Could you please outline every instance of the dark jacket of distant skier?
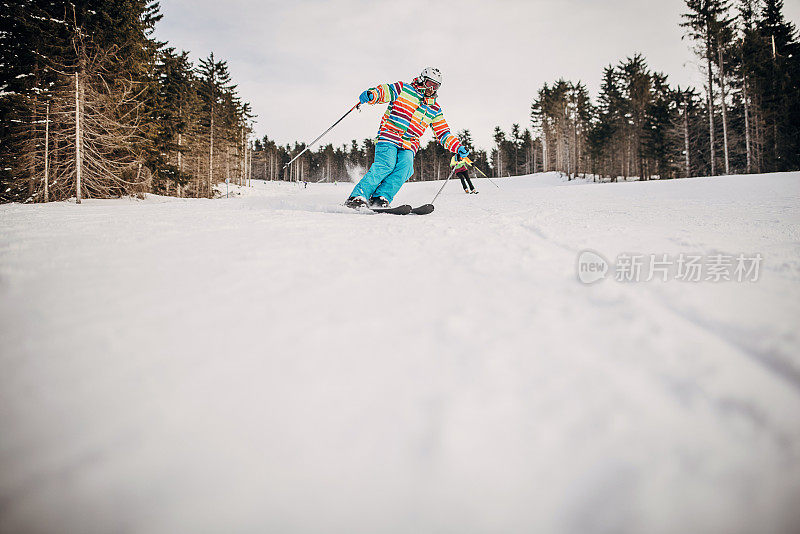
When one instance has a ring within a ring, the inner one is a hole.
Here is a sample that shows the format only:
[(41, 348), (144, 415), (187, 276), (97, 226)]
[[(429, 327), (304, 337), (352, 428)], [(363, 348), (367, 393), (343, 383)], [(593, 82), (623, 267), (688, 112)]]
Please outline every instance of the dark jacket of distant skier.
[(359, 98), (361, 103), (380, 104), (389, 103), (381, 121), (375, 147), (375, 160), (367, 173), (354, 188), (346, 204), (352, 208), (367, 205), (388, 206), (404, 183), (412, 176), (414, 155), (419, 148), (421, 137), (429, 125), (433, 127), (434, 134), (443, 147), (464, 159), (470, 153), (451, 132), (437, 99), (437, 93), (442, 81), (439, 69), (428, 67), (410, 83), (400, 82), (379, 85), (362, 92)]

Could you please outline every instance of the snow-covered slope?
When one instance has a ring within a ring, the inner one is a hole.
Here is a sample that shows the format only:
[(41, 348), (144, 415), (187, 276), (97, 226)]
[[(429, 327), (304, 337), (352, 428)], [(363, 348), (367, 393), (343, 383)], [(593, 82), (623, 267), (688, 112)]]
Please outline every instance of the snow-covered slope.
[[(464, 195), (456, 182), (448, 184), (432, 215), (403, 217), (356, 213), (340, 206), (352, 184), (296, 186), (261, 182), (232, 199), (186, 200), (159, 198), (0, 206), (0, 532), (507, 532), (790, 533), (800, 526), (800, 174), (740, 176), (642, 183), (590, 184), (546, 174), (498, 180), (501, 189), (477, 179), (480, 195)], [(679, 281), (671, 270), (667, 281), (619, 282), (610, 270), (607, 279), (586, 286), (576, 276), (577, 255), (587, 248), (619, 266), (627, 255), (763, 257), (757, 281)], [(428, 203), (441, 183), (407, 184), (395, 202)]]

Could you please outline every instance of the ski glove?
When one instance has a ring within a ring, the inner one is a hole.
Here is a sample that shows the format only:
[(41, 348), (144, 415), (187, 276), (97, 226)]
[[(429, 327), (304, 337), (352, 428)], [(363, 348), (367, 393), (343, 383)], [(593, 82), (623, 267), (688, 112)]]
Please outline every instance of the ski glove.
[(360, 94), (359, 99), (360, 103), (362, 104), (367, 103), (373, 100), (373, 97), (372, 93), (368, 90), (366, 90)]
[(467, 157), (470, 153), (470, 151), (466, 148), (462, 146), (458, 149), (457, 153), (459, 157), (459, 158), (463, 159)]

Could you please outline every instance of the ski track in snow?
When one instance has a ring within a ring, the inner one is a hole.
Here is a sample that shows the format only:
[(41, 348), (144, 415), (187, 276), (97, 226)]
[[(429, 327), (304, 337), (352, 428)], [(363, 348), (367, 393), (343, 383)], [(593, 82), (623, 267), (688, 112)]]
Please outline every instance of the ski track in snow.
[[(548, 174), (476, 182), (480, 195), (464, 195), (456, 182), (448, 184), (431, 216), (397, 216), (352, 211), (341, 205), (353, 184), (310, 184), (306, 190), (290, 184), (257, 182), (228, 199), (126, 199), (0, 207), (0, 532), (315, 532), (794, 533), (800, 525), (800, 173), (593, 185)], [(576, 280), (576, 256), (588, 248), (613, 261), (620, 254), (763, 254), (761, 279), (755, 283), (617, 282), (611, 278), (587, 287)], [(406, 184), (394, 203), (419, 205), (432, 199), (442, 182)]]

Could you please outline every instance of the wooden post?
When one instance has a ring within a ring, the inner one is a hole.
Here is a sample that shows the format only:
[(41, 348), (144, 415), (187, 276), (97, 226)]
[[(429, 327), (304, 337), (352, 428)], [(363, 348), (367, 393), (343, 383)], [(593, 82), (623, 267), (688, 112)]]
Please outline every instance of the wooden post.
[(75, 72), (75, 127), (76, 131), (75, 136), (75, 152), (76, 184), (76, 203), (81, 204), (81, 198), (82, 156), (81, 111), (81, 106), (79, 77), (79, 73)]
[[(178, 180), (176, 184), (176, 188), (177, 196), (180, 197), (182, 196), (182, 187), (180, 183), (182, 179), (182, 149), (181, 151), (182, 143), (182, 134), (179, 130), (178, 135), (177, 143), (178, 145), (177, 158), (178, 176)], [(182, 102), (179, 106), (179, 118), (182, 118)]]
[(208, 197), (211, 197), (212, 178), (213, 170), (213, 151), (214, 125), (213, 106), (212, 102), (212, 110), (211, 114), (210, 127), (210, 135), (209, 158), (209, 167), (208, 174), (207, 189)]
[(177, 156), (178, 176), (178, 180), (176, 188), (178, 198), (182, 196), (182, 187), (180, 183), (182, 179), (182, 153), (181, 149), (182, 143), (182, 135), (179, 131), (178, 136), (178, 151)]

